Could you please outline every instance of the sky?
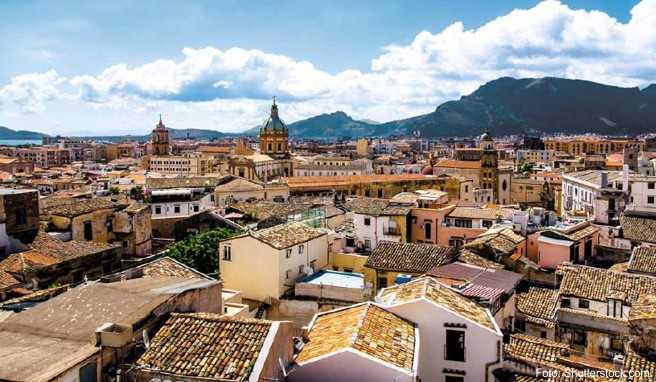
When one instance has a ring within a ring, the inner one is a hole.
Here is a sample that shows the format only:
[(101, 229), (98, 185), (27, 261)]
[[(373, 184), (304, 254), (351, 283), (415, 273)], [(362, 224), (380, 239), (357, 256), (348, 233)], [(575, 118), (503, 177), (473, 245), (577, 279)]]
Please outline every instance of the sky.
[(619, 86), (645, 86), (656, 81), (656, 0), (489, 1), (337, 0), (219, 1), (48, 1), (4, 0), (0, 4), (0, 126), (51, 134), (82, 135), (144, 134), (153, 129), (161, 112), (165, 125), (175, 128), (202, 128), (234, 133), (258, 125), (267, 117), (272, 97), (277, 96), (281, 116), (287, 123), (340, 109), (357, 119), (388, 121), (430, 112), (443, 102), (471, 93), (480, 85), (502, 76), (525, 77), (554, 76), (589, 80)]

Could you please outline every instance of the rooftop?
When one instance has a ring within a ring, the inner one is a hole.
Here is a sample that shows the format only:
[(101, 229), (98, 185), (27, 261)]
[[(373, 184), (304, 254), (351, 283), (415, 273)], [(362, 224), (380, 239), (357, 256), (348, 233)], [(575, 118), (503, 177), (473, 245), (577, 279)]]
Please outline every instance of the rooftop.
[(327, 270), (322, 270), (306, 277), (299, 282), (305, 283), (323, 285), (335, 286), (339, 287), (360, 289), (364, 287), (365, 282), (363, 274), (348, 272), (342, 272)]
[(516, 306), (516, 310), (524, 315), (525, 320), (539, 325), (543, 325), (551, 328), (555, 326), (554, 322), (558, 300), (558, 290), (536, 287), (529, 287), (528, 291), (522, 292), (517, 294)]
[(69, 200), (62, 200), (54, 206), (48, 207), (44, 207), (41, 212), (44, 215), (62, 216), (70, 218), (90, 213), (98, 210), (107, 209), (115, 209), (128, 207), (129, 203), (126, 199), (114, 200), (110, 197), (97, 197), (95, 198), (66, 198)]
[(511, 293), (523, 277), (523, 275), (513, 272), (500, 269), (487, 269), (472, 265), (456, 262), (436, 267), (427, 272), (428, 275), (442, 279), (448, 279), (456, 282), (455, 283), (449, 282), (450, 285), (458, 285), (481, 286), (490, 288), (499, 289), (504, 293)]
[(302, 223), (289, 223), (287, 224), (282, 224), (269, 228), (257, 231), (251, 231), (250, 235), (259, 240), (277, 249), (285, 249), (306, 242), (327, 234), (325, 230), (317, 228), (314, 228)]
[(623, 213), (620, 217), (620, 222), (624, 237), (632, 241), (641, 242), (656, 243), (656, 216), (644, 215), (633, 213)]
[(351, 349), (365, 354), (382, 362), (391, 364), (407, 371), (413, 370), (415, 356), (415, 328), (414, 324), (372, 303), (368, 302), (324, 313), (319, 313), (311, 324), (308, 334), (309, 341), (304, 345), (296, 361), (302, 364), (343, 349)]
[(456, 207), (446, 216), (449, 218), (479, 219), (495, 220), (500, 219), (509, 219), (515, 210), (500, 208), (488, 208), (466, 207)]
[(419, 243), (399, 243), (388, 241), (381, 241), (369, 256), (365, 265), (367, 267), (380, 270), (415, 273), (424, 273), (435, 267), (446, 263), (452, 260), (455, 255), (455, 251), (453, 247)]
[(656, 294), (656, 278), (649, 276), (620, 272), (580, 265), (575, 265), (567, 263), (558, 266), (556, 273), (563, 277), (560, 286), (560, 294), (564, 296), (571, 296), (606, 302), (608, 298), (620, 299), (628, 305), (632, 305), (642, 293), (652, 294)]
[(642, 273), (656, 275), (656, 247), (639, 246), (634, 248), (628, 264), (627, 271), (634, 273)]
[[(442, 168), (468, 169), (481, 169), (481, 162), (479, 161), (454, 160), (451, 159), (443, 159), (436, 163), (435, 167)], [(476, 149), (477, 152), (480, 149)]]
[(333, 186), (344, 186), (360, 184), (375, 183), (390, 183), (399, 182), (422, 181), (435, 181), (435, 177), (428, 175), (405, 173), (407, 174), (390, 174), (386, 175), (380, 174), (345, 176), (315, 176), (293, 177), (285, 178), (291, 190), (297, 189)]
[(151, 345), (136, 362), (140, 366), (182, 376), (210, 378), (220, 378), (230, 380), (247, 380), (260, 356), (273, 325), (271, 321), (241, 318), (223, 317), (217, 314), (201, 313), (193, 313), (179, 314), (173, 313), (151, 341)]
[(489, 311), (481, 306), (472, 301), (431, 277), (424, 276), (410, 281), (406, 283), (386, 288), (380, 292), (377, 300), (388, 306), (404, 303), (420, 299), (424, 299), (432, 302), (444, 308), (496, 333), (500, 333)]
[(346, 207), (356, 214), (375, 216), (386, 215), (407, 215), (411, 209), (409, 206), (403, 206), (390, 203), (390, 200), (364, 197), (358, 197), (347, 202)]

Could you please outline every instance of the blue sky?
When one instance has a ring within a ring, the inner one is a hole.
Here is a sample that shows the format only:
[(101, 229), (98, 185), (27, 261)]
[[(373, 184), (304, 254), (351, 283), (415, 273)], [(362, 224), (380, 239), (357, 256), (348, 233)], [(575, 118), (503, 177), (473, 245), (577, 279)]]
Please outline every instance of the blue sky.
[(160, 111), (171, 127), (239, 131), (255, 125), (265, 117), (272, 94), (280, 98), (282, 116), (289, 122), (324, 112), (343, 110), (355, 117), (382, 120), (397, 119), (431, 111), (441, 102), (469, 93), (484, 82), (505, 74), (518, 77), (552, 75), (593, 80), (623, 86), (642, 86), (655, 80), (656, 30), (656, 1), (498, 1), (250, 1), (8, 1), (0, 2), (0, 47), (4, 51), (0, 66), (0, 125), (21, 129), (68, 134), (145, 133), (152, 128)]

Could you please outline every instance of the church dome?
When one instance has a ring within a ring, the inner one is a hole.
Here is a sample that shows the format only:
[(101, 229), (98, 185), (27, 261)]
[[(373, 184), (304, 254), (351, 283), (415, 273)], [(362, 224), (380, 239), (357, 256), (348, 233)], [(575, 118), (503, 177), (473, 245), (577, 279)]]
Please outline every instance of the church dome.
[(275, 96), (271, 107), (271, 111), (270, 116), (263, 124), (262, 129), (266, 130), (287, 131), (287, 125), (279, 118), (277, 106), (275, 102)]
[(490, 133), (489, 128), (486, 128), (484, 133), (480, 136), (480, 140), (483, 141), (491, 141), (493, 140)]

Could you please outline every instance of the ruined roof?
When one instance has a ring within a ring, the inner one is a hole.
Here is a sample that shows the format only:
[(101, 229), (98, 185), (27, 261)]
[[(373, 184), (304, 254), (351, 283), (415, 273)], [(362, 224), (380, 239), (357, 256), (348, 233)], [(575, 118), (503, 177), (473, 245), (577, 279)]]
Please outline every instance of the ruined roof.
[(314, 228), (302, 223), (290, 223), (286, 224), (282, 224), (269, 228), (257, 231), (250, 232), (250, 235), (267, 244), (277, 249), (283, 249), (312, 240), (321, 236), (326, 235), (326, 231), (318, 228)]
[(567, 263), (558, 266), (556, 273), (562, 276), (562, 281), (560, 285), (560, 294), (564, 296), (571, 296), (599, 301), (607, 301), (608, 297), (622, 300), (626, 304), (631, 305), (637, 300), (639, 295), (645, 293), (652, 294), (656, 294), (656, 278), (643, 275), (620, 272), (580, 265), (575, 265)]
[(648, 294), (646, 293), (639, 296), (638, 300), (633, 304), (630, 310), (628, 319), (629, 321), (648, 320), (656, 319), (656, 294)]
[(28, 269), (36, 269), (95, 254), (119, 248), (120, 244), (97, 243), (99, 242), (70, 240), (65, 242), (51, 236), (43, 231), (39, 231), (33, 242), (29, 245), (29, 249), (23, 252), (13, 253), (0, 262), (0, 270), (3, 270), (14, 273), (19, 273)]
[(650, 247), (640, 246), (634, 248), (626, 271), (634, 273), (656, 274), (656, 247)]
[(420, 299), (424, 299), (432, 302), (471, 321), (496, 333), (499, 333), (490, 312), (486, 309), (465, 297), (441, 283), (432, 277), (425, 276), (410, 281), (406, 283), (397, 285), (383, 289), (379, 294), (377, 300), (388, 306), (392, 306)]
[(507, 254), (512, 254), (525, 239), (523, 236), (517, 234), (510, 228), (506, 228), (502, 229), (491, 229), (483, 233), (473, 240), (465, 245), (465, 248), (477, 248), (484, 246), (491, 249), (496, 253)]
[(309, 341), (304, 345), (296, 360), (301, 364), (343, 349), (349, 348), (408, 371), (412, 371), (415, 355), (415, 325), (404, 319), (370, 302), (319, 314), (313, 322), (308, 334)]
[(193, 313), (179, 314), (173, 313), (154, 337), (149, 348), (137, 361), (138, 365), (148, 368), (181, 376), (228, 379), (233, 380), (247, 380), (264, 347), (265, 341), (272, 328), (272, 321), (243, 318), (223, 317), (217, 314), (201, 313)]
[(517, 294), (516, 307), (517, 312), (522, 313), (526, 321), (545, 326), (551, 328), (555, 326), (554, 322), (558, 300), (558, 290), (536, 287), (529, 287), (528, 291), (522, 292)]
[(98, 210), (107, 209), (116, 209), (128, 207), (129, 203), (126, 199), (112, 200), (111, 197), (97, 197), (93, 198), (72, 198), (67, 202), (63, 201), (59, 204), (55, 206), (42, 208), (42, 215), (61, 216), (68, 217), (70, 218), (90, 213)]
[(437, 266), (441, 265), (450, 261), (455, 254), (455, 251), (453, 247), (430, 244), (418, 243), (399, 243), (388, 241), (380, 241), (376, 247), (368, 258), (364, 266), (380, 270), (415, 273), (424, 273)]
[(372, 198), (364, 197), (359, 197), (351, 200), (346, 203), (346, 207), (353, 212), (357, 214), (376, 216), (387, 215), (391, 216), (396, 215), (407, 215), (411, 209), (409, 206), (402, 206), (397, 204), (393, 204), (387, 199)]
[(638, 242), (643, 242), (656, 243), (656, 217), (652, 216), (624, 213), (620, 217), (620, 223), (624, 238)]

